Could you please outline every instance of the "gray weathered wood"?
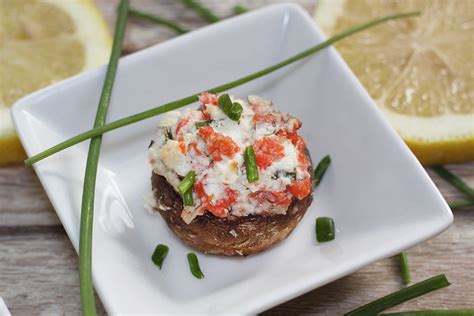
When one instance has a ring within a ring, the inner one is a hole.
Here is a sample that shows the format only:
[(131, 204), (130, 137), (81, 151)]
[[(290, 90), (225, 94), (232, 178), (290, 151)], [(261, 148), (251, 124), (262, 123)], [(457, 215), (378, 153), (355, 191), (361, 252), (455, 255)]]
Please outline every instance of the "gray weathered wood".
[[(43, 315), (60, 314), (75, 315), (81, 312), (78, 282), (78, 259), (33, 171), (19, 165), (0, 168), (0, 294), (14, 315)], [(474, 308), (474, 207), (455, 211), (455, 224), (443, 234), (408, 251), (413, 281), (418, 281), (440, 273), (446, 273), (453, 285), (400, 306), (392, 310), (402, 310), (440, 308)], [(400, 288), (401, 284), (397, 262), (394, 258), (388, 258), (367, 267), (360, 271), (265, 312), (266, 315), (306, 314), (329, 315), (338, 315), (371, 300)], [(133, 6), (176, 20), (184, 26), (193, 29), (206, 25), (203, 21), (175, 0), (132, 0)], [(132, 19), (128, 25), (125, 46), (126, 54), (176, 36), (172, 31)], [(269, 4), (284, 1), (260, 0), (225, 1), (219, 0), (201, 0), (205, 4), (214, 9), (217, 14), (224, 17), (232, 14), (231, 8), (237, 3), (241, 3), (253, 9)], [(112, 29), (114, 21), (117, 0), (97, 0), (98, 5)], [(452, 171), (474, 186), (474, 163), (449, 166)], [(448, 200), (462, 198), (462, 194), (428, 170), (430, 175)], [(299, 3), (310, 12), (314, 12), (315, 0), (299, 0), (294, 2)], [(102, 306), (98, 300), (99, 314), (105, 314)]]

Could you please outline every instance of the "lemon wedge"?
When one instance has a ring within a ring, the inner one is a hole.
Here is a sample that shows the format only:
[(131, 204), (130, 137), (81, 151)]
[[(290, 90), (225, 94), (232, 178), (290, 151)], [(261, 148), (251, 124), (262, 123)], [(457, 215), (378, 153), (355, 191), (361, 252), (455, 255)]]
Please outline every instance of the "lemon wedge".
[(352, 25), (378, 17), (390, 14), (418, 10), (422, 11), (422, 15), (417, 18), (394, 20), (352, 36), (336, 44), (337, 49), (376, 102), (389, 121), (419, 159), (422, 164), (428, 165), (463, 162), (474, 159), (474, 2), (469, 0), (446, 1), (426, 0), (387, 1), (383, 0), (360, 0), (354, 1), (332, 0), (322, 0), (316, 10), (315, 19), (326, 34), (331, 35), (341, 31)]
[(105, 22), (95, 6), (90, 0), (69, 0), (65, 1), (47, 0), (0, 0), (0, 164), (10, 163), (24, 159), (25, 155), (14, 129), (8, 109), (20, 98), (32, 92), (85, 70), (107, 63), (111, 48), (111, 37)]

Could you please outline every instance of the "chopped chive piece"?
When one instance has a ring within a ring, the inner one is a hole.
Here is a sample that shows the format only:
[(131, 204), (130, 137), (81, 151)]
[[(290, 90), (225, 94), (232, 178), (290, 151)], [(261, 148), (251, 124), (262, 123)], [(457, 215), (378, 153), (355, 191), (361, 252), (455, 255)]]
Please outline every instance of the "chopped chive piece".
[[(96, 310), (93, 285), (92, 280), (92, 253), (94, 206), (96, 182), (99, 158), (102, 140), (101, 136), (97, 135), (91, 139), (89, 146), (82, 194), (79, 245), (79, 270), (81, 301), (84, 315), (96, 315)], [(94, 128), (96, 128), (104, 126), (111, 97), (120, 56), (122, 51), (124, 35), (127, 22), (129, 5), (128, 0), (122, 0), (119, 5), (118, 14), (115, 26), (115, 31), (110, 58), (103, 83), (102, 89), (94, 124)]]
[(220, 21), (220, 18), (215, 15), (211, 10), (205, 7), (198, 2), (193, 0), (181, 0), (181, 2), (191, 9), (193, 10), (206, 21), (210, 23), (214, 23)]
[(443, 166), (436, 166), (431, 168), (440, 176), (445, 180), (455, 187), (461, 192), (467, 195), (469, 198), (474, 199), (474, 189), (470, 187), (466, 183)]
[[(127, 117), (122, 118), (99, 127), (86, 131), (55, 145), (32, 156), (24, 161), (25, 166), (28, 167), (39, 161), (67, 148), (91, 138), (122, 127), (139, 122), (146, 119), (186, 106), (199, 100), (198, 96), (201, 92), (173, 101)], [(207, 90), (212, 93), (219, 93), (244, 84), (278, 70), (295, 62), (303, 59), (347, 37), (367, 29), (391, 20), (418, 16), (422, 13), (419, 10), (413, 12), (401, 13), (378, 18), (352, 27), (339, 33), (320, 43), (269, 67), (235, 80)]]
[(196, 130), (197, 129), (201, 128), (199, 127), (207, 126), (211, 124), (211, 123), (210, 119), (209, 121), (204, 121), (195, 123)]
[(222, 94), (218, 99), (218, 105), (221, 110), (231, 119), (235, 121), (241, 120), (240, 119), (243, 110), (242, 105), (236, 102), (233, 103), (229, 95), (227, 94)]
[(183, 194), (187, 192), (187, 191), (191, 189), (195, 182), (195, 179), (196, 175), (194, 171), (190, 171), (182, 181), (178, 184), (178, 188), (181, 194)]
[(328, 217), (318, 217), (316, 220), (316, 233), (317, 241), (320, 242), (325, 242), (333, 240), (335, 237), (335, 225), (333, 219)]
[(347, 316), (360, 316), (375, 315), (387, 309), (409, 300), (430, 292), (435, 290), (449, 286), (450, 284), (444, 274), (442, 274), (428, 279), (415, 284), (378, 299), (345, 314)]
[(247, 8), (240, 4), (238, 4), (233, 7), (234, 14), (235, 13), (237, 15), (245, 13), (249, 11), (248, 8)]
[(448, 206), (449, 205), (451, 209), (462, 208), (470, 206), (474, 206), (474, 200), (456, 200), (448, 202)]
[(189, 32), (189, 30), (182, 27), (176, 23), (172, 21), (159, 16), (143, 12), (133, 8), (129, 8), (129, 14), (132, 16), (139, 18), (144, 19), (159, 25), (165, 26), (173, 30), (177, 33), (179, 34), (183, 34)]
[(204, 278), (204, 274), (202, 272), (200, 268), (198, 259), (196, 255), (196, 254), (191, 252), (187, 254), (187, 257), (191, 273), (197, 278), (200, 279)]
[(398, 256), (400, 264), (400, 268), (402, 277), (402, 280), (405, 285), (409, 284), (411, 281), (411, 277), (410, 270), (407, 258), (407, 254), (405, 252), (401, 252)]
[(331, 157), (328, 155), (326, 155), (318, 164), (314, 172), (315, 182), (315, 186), (318, 186), (323, 178), (327, 170), (331, 163)]
[(163, 244), (158, 244), (160, 245), (157, 245), (151, 257), (151, 258), (155, 265), (159, 267), (160, 271), (162, 268), (162, 266), (165, 259), (169, 251), (169, 247)]
[(253, 147), (251, 145), (247, 147), (246, 148), (244, 152), (244, 160), (246, 169), (247, 179), (249, 183), (255, 182), (255, 181), (259, 180), (259, 176), (255, 153)]
[(183, 203), (186, 206), (192, 206), (194, 205), (193, 194), (192, 189), (190, 189), (183, 194), (182, 193)]
[(380, 316), (384, 316), (382, 315), (389, 316), (473, 316), (474, 314), (474, 309), (455, 309), (451, 310), (445, 309), (441, 309), (437, 310), (415, 311), (398, 312), (392, 313), (387, 313), (377, 314)]

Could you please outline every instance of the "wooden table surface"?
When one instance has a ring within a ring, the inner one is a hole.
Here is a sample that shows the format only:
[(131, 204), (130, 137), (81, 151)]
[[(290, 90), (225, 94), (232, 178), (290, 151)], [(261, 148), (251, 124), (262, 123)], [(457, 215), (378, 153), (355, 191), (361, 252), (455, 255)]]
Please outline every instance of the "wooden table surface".
[[(78, 258), (55, 213), (33, 171), (17, 166), (0, 167), (0, 293), (13, 315), (34, 315), (79, 314), (81, 310), (78, 276)], [(452, 285), (396, 307), (393, 311), (441, 308), (474, 308), (474, 207), (454, 211), (455, 215), (454, 225), (441, 235), (408, 251), (412, 274), (414, 282), (442, 273), (446, 274)], [(357, 272), (274, 308), (264, 313), (270, 315), (304, 314), (327, 315), (339, 315), (351, 309), (402, 287), (397, 259), (388, 257)], [(192, 29), (205, 25), (194, 13), (185, 9), (176, 0), (131, 0), (134, 6), (171, 18)], [(165, 40), (174, 36), (172, 31), (134, 20), (129, 22), (124, 50), (128, 53)], [(222, 17), (231, 15), (231, 8), (237, 1), (209, 0), (204, 2)], [(447, 200), (464, 197), (459, 192), (428, 170), (433, 179)], [(474, 163), (448, 167), (474, 187)], [(96, 0), (112, 29), (117, 1), (105, 0)], [(268, 0), (246, 1), (238, 1), (251, 9), (276, 2)], [(315, 0), (295, 0), (312, 14), (315, 8)], [(106, 314), (98, 299), (99, 314)]]

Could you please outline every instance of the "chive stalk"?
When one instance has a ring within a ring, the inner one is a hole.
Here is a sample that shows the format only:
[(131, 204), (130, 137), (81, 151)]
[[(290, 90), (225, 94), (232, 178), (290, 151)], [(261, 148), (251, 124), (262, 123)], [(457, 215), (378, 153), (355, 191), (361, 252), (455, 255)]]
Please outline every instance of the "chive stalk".
[(446, 309), (439, 309), (437, 310), (415, 311), (398, 312), (392, 313), (386, 313), (378, 314), (381, 316), (473, 316), (474, 314), (474, 309), (454, 309), (450, 310)]
[(415, 284), (378, 299), (374, 301), (349, 312), (344, 315), (349, 316), (368, 316), (375, 315), (387, 309), (402, 303), (435, 290), (449, 286), (450, 284), (444, 274), (441, 274)]
[(434, 171), (445, 180), (455, 187), (461, 192), (468, 196), (470, 199), (474, 199), (474, 189), (472, 188), (468, 185), (462, 180), (458, 177), (449, 171), (449, 170), (442, 166), (434, 166), (436, 167), (432, 167), (433, 171)]
[(196, 254), (192, 252), (187, 254), (188, 263), (191, 271), (192, 275), (199, 279), (200, 279), (204, 278), (204, 274), (202, 272), (200, 268), (199, 262), (197, 257)]
[(328, 168), (331, 163), (331, 157), (328, 155), (326, 155), (318, 164), (316, 168), (315, 167), (314, 175), (315, 181), (314, 179), (315, 185), (316, 186), (318, 186), (322, 180)]
[(188, 172), (184, 179), (178, 184), (178, 190), (179, 190), (181, 194), (183, 194), (191, 189), (195, 182), (196, 177), (196, 173), (193, 171), (189, 171), (191, 172)]
[(240, 4), (236, 4), (233, 8), (234, 13), (237, 15), (245, 13), (249, 11), (246, 7)]
[[(199, 100), (197, 96), (203, 92), (200, 92), (184, 98), (126, 117), (87, 131), (75, 136), (41, 152), (25, 160), (25, 166), (30, 166), (35, 163), (58, 152), (90, 138), (118, 128), (138, 122), (164, 113), (173, 110), (183, 107)], [(355, 26), (340, 33), (312, 47), (297, 54), (274, 65), (254, 73), (228, 83), (209, 89), (208, 92), (213, 93), (219, 93), (244, 84), (273, 72), (313, 54), (349, 36), (375, 26), (391, 20), (412, 17), (420, 15), (419, 11), (386, 16)]]
[(189, 189), (189, 190), (182, 194), (183, 204), (186, 206), (192, 206), (194, 205), (193, 194), (192, 189)]
[(401, 274), (403, 283), (406, 285), (410, 283), (411, 281), (411, 275), (407, 257), (407, 255), (405, 252), (401, 252), (398, 256), (399, 261), (400, 265)]
[(335, 239), (335, 225), (333, 219), (328, 217), (318, 217), (316, 220), (316, 233), (317, 241), (320, 242), (325, 242), (330, 241)]
[(151, 258), (155, 265), (159, 267), (160, 271), (162, 268), (162, 266), (167, 255), (169, 251), (169, 247), (163, 244), (158, 244), (160, 245), (157, 245), (151, 257)]
[(454, 200), (449, 202), (448, 201), (448, 206), (449, 205), (451, 209), (462, 208), (470, 206), (474, 206), (474, 200)]
[[(96, 135), (91, 140), (89, 148), (84, 179), (81, 210), (79, 250), (79, 261), (80, 281), (81, 299), (84, 315), (96, 315), (96, 311), (93, 286), (92, 281), (92, 247), (95, 188), (100, 150), (102, 139), (102, 135)], [(112, 92), (119, 59), (122, 49), (122, 47), (128, 13), (128, 0), (121, 0), (116, 23), (112, 50), (102, 90), (94, 125), (95, 128), (103, 126), (105, 122)]]
[(244, 161), (246, 169), (247, 179), (249, 183), (255, 182), (255, 181), (259, 180), (259, 176), (255, 153), (252, 145), (251, 145), (247, 147), (246, 148), (244, 152)]
[(220, 21), (220, 18), (215, 15), (212, 11), (198, 2), (193, 0), (181, 0), (182, 3), (194, 11), (202, 18), (206, 21), (210, 23), (214, 23)]
[(198, 129), (204, 126), (207, 126), (211, 124), (211, 122), (209, 119), (208, 121), (204, 121), (195, 123), (195, 124), (196, 129)]
[(170, 29), (174, 30), (175, 32), (179, 34), (183, 34), (188, 32), (191, 31), (187, 29), (170, 20), (167, 19), (159, 16), (150, 14), (136, 9), (134, 8), (129, 8), (129, 12), (130, 16), (131, 16), (143, 19), (153, 23), (167, 27)]

